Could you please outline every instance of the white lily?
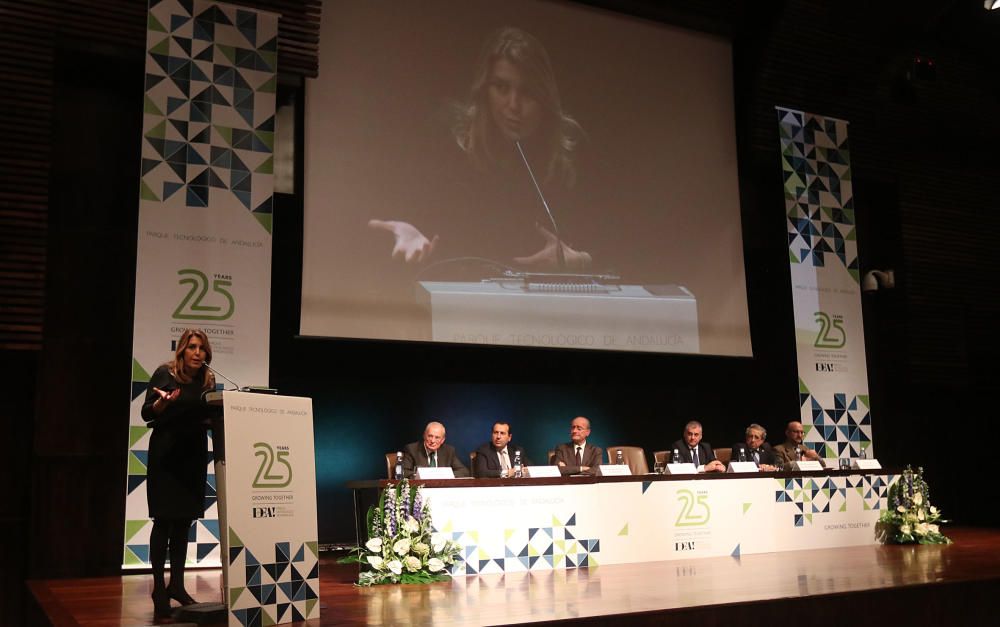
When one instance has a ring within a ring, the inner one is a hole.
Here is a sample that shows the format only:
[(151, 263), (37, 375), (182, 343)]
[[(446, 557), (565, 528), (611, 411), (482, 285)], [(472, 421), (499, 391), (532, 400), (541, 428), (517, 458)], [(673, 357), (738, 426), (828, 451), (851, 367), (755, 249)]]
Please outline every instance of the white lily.
[(429, 572), (438, 572), (444, 569), (445, 565), (443, 561), (437, 558), (432, 558), (428, 560), (427, 564)]
[(447, 543), (447, 540), (442, 534), (436, 533), (432, 535), (431, 540), (433, 550), (435, 553), (439, 553), (444, 550)]
[(401, 539), (396, 542), (393, 546), (393, 551), (397, 554), (401, 556), (405, 555), (409, 552), (411, 545), (411, 541), (408, 539)]

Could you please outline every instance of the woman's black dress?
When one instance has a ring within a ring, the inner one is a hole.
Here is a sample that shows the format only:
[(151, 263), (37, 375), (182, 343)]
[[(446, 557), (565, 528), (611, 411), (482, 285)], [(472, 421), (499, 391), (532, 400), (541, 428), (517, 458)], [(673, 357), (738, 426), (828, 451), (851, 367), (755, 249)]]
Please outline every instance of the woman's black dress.
[[(147, 474), (147, 500), (150, 518), (177, 519), (196, 519), (204, 516), (208, 456), (207, 445), (208, 421), (216, 410), (205, 403), (201, 378), (197, 376), (191, 383), (181, 384), (171, 375), (167, 366), (162, 365), (152, 374), (141, 414), (152, 429), (148, 453)], [(158, 397), (153, 387), (163, 390), (180, 388), (180, 395), (157, 416), (151, 407)]]

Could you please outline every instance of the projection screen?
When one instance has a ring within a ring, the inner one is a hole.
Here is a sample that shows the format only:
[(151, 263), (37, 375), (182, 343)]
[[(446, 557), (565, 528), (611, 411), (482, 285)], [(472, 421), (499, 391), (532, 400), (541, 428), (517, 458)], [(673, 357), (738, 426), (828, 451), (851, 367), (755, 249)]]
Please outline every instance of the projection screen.
[(723, 38), (562, 2), (412, 1), (324, 2), (319, 77), (306, 85), (305, 198), (301, 335), (746, 356), (751, 355), (737, 177), (731, 43)]

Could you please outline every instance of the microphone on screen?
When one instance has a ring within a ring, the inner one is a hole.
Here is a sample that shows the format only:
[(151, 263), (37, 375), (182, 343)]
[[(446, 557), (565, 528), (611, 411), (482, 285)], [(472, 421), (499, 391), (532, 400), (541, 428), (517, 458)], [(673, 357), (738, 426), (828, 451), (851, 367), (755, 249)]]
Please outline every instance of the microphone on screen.
[(556, 248), (557, 264), (559, 269), (564, 271), (566, 267), (562, 242), (557, 224), (539, 185), (527, 158), (520, 144), (519, 140), (515, 140), (514, 143), (523, 162), (527, 170), (536, 192), (545, 210), (553, 229), (553, 234), (556, 239)]

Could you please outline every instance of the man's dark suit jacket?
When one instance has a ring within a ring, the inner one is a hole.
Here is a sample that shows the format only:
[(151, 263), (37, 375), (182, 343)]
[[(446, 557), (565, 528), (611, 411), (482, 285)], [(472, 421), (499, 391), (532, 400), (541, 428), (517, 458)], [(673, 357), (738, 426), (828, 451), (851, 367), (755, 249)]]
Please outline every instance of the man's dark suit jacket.
[[(778, 460), (771, 446), (765, 441), (760, 448), (760, 464), (764, 464), (774, 466), (778, 466)], [(754, 461), (752, 455), (752, 449), (742, 441), (742, 443), (733, 444), (731, 461), (739, 461), (739, 450), (742, 448), (746, 449), (746, 461)]]
[[(403, 451), (403, 472), (405, 478), (413, 478), (417, 467), (426, 467), (431, 466), (422, 441), (406, 444)], [(437, 467), (451, 467), (455, 477), (469, 477), (469, 471), (459, 458), (454, 447), (443, 443), (437, 451)]]
[[(489, 442), (477, 449), (473, 471), (474, 476), (478, 478), (499, 478), (501, 468), (498, 455), (491, 442)], [(512, 468), (513, 466), (516, 449), (521, 451), (521, 462), (522, 466), (527, 466), (532, 464), (525, 455), (523, 447), (511, 442), (507, 444), (508, 455)]]
[[(575, 446), (572, 442), (557, 445), (555, 452), (555, 456), (553, 460), (553, 465), (558, 465), (560, 461), (566, 465), (560, 467), (560, 473), (564, 475), (581, 474), (580, 465), (576, 459)], [(588, 466), (590, 469), (583, 474), (595, 475), (598, 470), (598, 466), (603, 463), (603, 450), (599, 447), (591, 445), (588, 441), (584, 449), (584, 453), (583, 466)]]
[[(698, 445), (698, 449), (699, 465), (704, 465), (716, 459), (713, 449), (707, 442), (701, 441)], [(678, 440), (673, 443), (671, 450), (678, 449), (680, 458), (680, 463), (692, 463), (692, 459), (690, 447), (682, 440)], [(671, 460), (671, 463), (678, 463), (674, 460)]]

